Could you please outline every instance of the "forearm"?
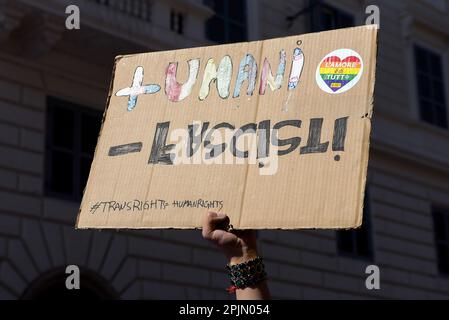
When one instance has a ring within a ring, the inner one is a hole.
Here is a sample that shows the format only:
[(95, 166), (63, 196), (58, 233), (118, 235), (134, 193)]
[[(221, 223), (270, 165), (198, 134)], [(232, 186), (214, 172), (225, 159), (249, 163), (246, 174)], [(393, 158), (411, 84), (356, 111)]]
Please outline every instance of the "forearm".
[(264, 300), (271, 299), (271, 297), (266, 280), (260, 282), (256, 285), (252, 287), (248, 287), (243, 289), (237, 289), (236, 292), (236, 299), (239, 300)]

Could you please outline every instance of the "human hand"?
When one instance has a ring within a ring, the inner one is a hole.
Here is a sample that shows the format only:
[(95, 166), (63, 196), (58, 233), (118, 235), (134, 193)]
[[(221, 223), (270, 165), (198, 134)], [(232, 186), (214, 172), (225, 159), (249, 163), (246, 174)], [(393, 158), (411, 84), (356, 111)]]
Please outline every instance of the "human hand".
[(216, 245), (221, 249), (222, 249), (226, 256), (230, 265), (238, 264), (255, 258), (257, 257), (256, 238), (256, 234), (255, 230), (229, 230), (230, 226), (230, 219), (225, 213), (208, 212), (204, 217), (203, 221), (202, 236)]

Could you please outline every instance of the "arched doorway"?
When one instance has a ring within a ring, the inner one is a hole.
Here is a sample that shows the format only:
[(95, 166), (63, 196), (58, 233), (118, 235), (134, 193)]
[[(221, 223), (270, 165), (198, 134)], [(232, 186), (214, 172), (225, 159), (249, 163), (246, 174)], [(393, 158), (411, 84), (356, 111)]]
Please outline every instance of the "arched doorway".
[(30, 300), (63, 300), (67, 299), (74, 300), (106, 300), (119, 299), (118, 295), (105, 279), (96, 273), (88, 269), (80, 268), (80, 289), (75, 290), (75, 289), (70, 290), (66, 288), (65, 281), (69, 275), (65, 273), (65, 267), (61, 267), (49, 271), (41, 275), (31, 283), (22, 295), (21, 299)]

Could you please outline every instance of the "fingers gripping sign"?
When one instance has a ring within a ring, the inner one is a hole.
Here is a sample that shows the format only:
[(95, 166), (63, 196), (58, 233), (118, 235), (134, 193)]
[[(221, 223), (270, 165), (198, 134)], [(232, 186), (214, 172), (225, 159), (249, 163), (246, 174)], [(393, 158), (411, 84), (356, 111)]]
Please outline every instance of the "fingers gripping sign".
[(224, 213), (209, 212), (204, 216), (202, 233), (203, 237), (216, 245), (223, 250), (231, 265), (243, 262), (251, 259), (257, 256), (256, 241), (256, 234), (254, 230), (234, 230), (230, 222), (230, 218)]

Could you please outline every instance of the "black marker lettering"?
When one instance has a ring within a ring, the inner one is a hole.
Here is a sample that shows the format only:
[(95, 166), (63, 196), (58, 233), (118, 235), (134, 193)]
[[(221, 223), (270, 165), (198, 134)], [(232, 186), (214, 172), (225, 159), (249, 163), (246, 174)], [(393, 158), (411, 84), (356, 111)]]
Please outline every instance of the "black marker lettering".
[(301, 139), (300, 137), (294, 137), (286, 139), (278, 139), (277, 130), (278, 130), (286, 126), (291, 126), (299, 128), (301, 127), (301, 120), (284, 120), (286, 121), (281, 121), (274, 125), (273, 129), (275, 130), (272, 139), (272, 143), (273, 145), (282, 146), (290, 145), (291, 146), (284, 150), (278, 150), (277, 154), (280, 156), (285, 155), (294, 151), (300, 145)]
[(310, 120), (309, 134), (308, 138), (307, 145), (301, 148), (300, 149), (300, 154), (318, 153), (322, 153), (326, 152), (329, 144), (329, 142), (322, 143), (320, 142), (321, 138), (321, 133), (323, 118), (314, 118)]
[(209, 125), (209, 122), (204, 122), (202, 125), (201, 131), (199, 135), (195, 134), (198, 128), (198, 124), (188, 125), (188, 130), (189, 136), (187, 146), (187, 155), (188, 157), (192, 157), (199, 148), (202, 142), (203, 138), (203, 136)]
[(140, 152), (142, 148), (142, 142), (135, 142), (137, 143), (132, 143), (121, 145), (110, 147), (108, 154), (108, 156), (117, 156), (135, 152)]
[(232, 138), (230, 147), (232, 154), (236, 157), (243, 158), (247, 158), (250, 152), (246, 151), (241, 151), (237, 149), (236, 145), (238, 138), (242, 135), (246, 133), (256, 133), (257, 125), (254, 123), (250, 123), (243, 126), (238, 130), (237, 131)]
[(212, 149), (207, 153), (205, 154), (205, 158), (210, 159), (216, 157), (226, 150), (227, 145), (226, 143), (216, 144), (212, 144), (210, 140), (214, 131), (219, 129), (221, 128), (225, 128), (233, 130), (235, 129), (235, 127), (228, 123), (224, 122), (219, 124), (218, 124), (211, 129), (208, 133), (205, 138), (204, 143), (205, 148)]
[(166, 145), (166, 141), (168, 133), (170, 122), (166, 122), (162, 123), (157, 123), (151, 151), (150, 156), (148, 163), (155, 164), (163, 164), (172, 165), (173, 163), (171, 157), (169, 156), (173, 155), (167, 152), (173, 149), (175, 146), (174, 144)]
[(346, 134), (347, 130), (347, 121), (348, 117), (343, 117), (345, 118), (340, 118), (335, 120), (332, 147), (333, 152), (334, 151), (344, 151), (344, 147)]

